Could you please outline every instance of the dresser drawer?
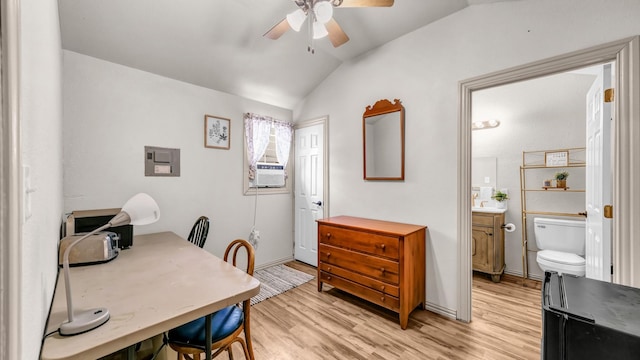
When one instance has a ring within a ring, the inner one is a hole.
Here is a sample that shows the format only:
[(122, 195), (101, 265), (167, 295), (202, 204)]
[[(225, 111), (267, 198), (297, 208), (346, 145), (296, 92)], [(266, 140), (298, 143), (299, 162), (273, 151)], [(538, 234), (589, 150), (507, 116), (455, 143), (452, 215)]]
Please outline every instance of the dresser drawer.
[(342, 278), (342, 277), (321, 271), (321, 281), (329, 284), (335, 287), (346, 291), (352, 294), (392, 310), (396, 310), (400, 308), (399, 298), (391, 296), (356, 283), (352, 281)]
[(328, 244), (339, 247), (385, 257), (398, 260), (399, 256), (399, 241), (397, 237), (387, 236), (324, 225), (319, 225), (319, 235), (320, 243)]
[(325, 263), (321, 263), (320, 266), (321, 271), (342, 277), (342, 278), (351, 279), (352, 281), (373, 289), (392, 296), (398, 297), (400, 296), (399, 287), (368, 277), (334, 265)]
[(320, 263), (336, 265), (342, 268), (392, 284), (399, 284), (399, 266), (397, 262), (365, 254), (323, 244), (320, 244), (319, 251), (319, 259)]
[(489, 226), (493, 227), (494, 222), (494, 218), (491, 214), (490, 216), (475, 214), (476, 213), (472, 214), (472, 224), (475, 225), (485, 226)]

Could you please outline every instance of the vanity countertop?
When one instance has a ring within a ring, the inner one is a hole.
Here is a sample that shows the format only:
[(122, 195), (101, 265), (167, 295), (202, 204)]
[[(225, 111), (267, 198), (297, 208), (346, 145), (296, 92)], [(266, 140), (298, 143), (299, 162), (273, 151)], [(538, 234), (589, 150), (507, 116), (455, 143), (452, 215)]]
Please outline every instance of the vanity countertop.
[(504, 213), (508, 210), (506, 209), (491, 207), (474, 207), (476, 206), (472, 207), (472, 212), (491, 213), (497, 214)]

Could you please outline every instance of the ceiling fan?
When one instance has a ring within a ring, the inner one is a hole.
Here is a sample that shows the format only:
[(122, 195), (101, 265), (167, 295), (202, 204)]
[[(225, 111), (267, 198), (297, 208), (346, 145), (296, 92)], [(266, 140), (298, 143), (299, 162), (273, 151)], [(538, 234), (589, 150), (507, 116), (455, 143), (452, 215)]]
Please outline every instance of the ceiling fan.
[(309, 32), (309, 42), (308, 51), (314, 54), (313, 40), (322, 38), (328, 36), (334, 47), (338, 47), (347, 42), (349, 38), (339, 25), (333, 18), (333, 8), (344, 7), (389, 7), (394, 4), (394, 0), (293, 0), (299, 9), (289, 14), (280, 22), (271, 28), (264, 36), (270, 39), (275, 40), (279, 38), (290, 29), (298, 32), (307, 18), (309, 18), (308, 24)]

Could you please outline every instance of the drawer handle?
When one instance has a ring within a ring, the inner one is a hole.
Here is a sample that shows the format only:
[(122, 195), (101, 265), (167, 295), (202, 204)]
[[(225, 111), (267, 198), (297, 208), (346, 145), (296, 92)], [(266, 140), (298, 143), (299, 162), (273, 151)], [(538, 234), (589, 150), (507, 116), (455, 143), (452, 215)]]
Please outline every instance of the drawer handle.
[(385, 301), (385, 297), (383, 295), (381, 298), (382, 303), (383, 302)]
[(380, 248), (384, 251), (386, 246), (385, 244), (381, 244)]
[(331, 280), (331, 276), (327, 276), (327, 279), (330, 280)]
[(327, 271), (331, 271), (331, 267), (327, 267)]
[(381, 286), (381, 291), (384, 291), (385, 290), (385, 286)]
[(327, 238), (330, 238), (332, 236), (331, 233), (327, 233), (326, 237), (327, 235)]
[(327, 253), (327, 257), (330, 257), (331, 255), (331, 253)]
[(384, 274), (386, 270), (384, 269), (386, 268), (381, 268), (381, 272)]

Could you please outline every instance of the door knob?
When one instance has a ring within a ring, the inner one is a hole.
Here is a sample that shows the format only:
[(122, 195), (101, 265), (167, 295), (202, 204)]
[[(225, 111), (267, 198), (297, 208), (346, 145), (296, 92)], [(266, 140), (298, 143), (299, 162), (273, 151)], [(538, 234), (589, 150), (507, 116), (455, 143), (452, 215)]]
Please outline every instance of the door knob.
[(317, 202), (313, 202), (311, 203), (319, 206), (322, 206), (322, 201), (318, 201)]

